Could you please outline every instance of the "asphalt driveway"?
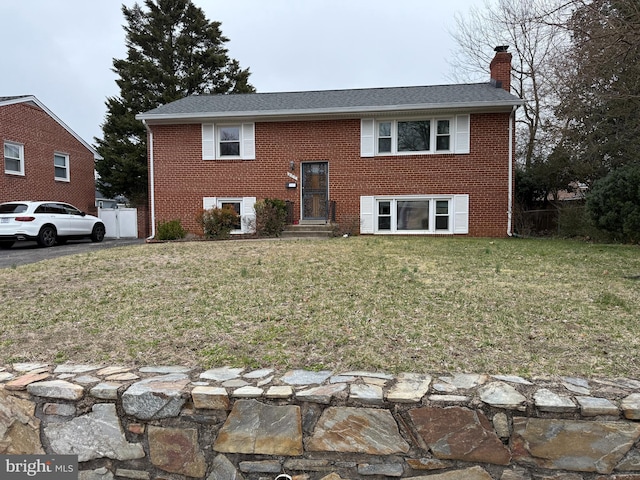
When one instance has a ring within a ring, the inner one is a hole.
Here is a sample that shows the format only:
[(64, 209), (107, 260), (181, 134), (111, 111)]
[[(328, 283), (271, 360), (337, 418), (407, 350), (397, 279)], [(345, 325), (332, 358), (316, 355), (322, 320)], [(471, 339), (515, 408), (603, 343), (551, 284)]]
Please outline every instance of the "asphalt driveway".
[(102, 249), (139, 244), (143, 244), (145, 239), (107, 239), (98, 243), (94, 243), (89, 240), (69, 240), (67, 244), (46, 248), (39, 247), (36, 242), (26, 241), (16, 242), (11, 249), (4, 250), (0, 250), (0, 268), (4, 268), (34, 263), (44, 260), (62, 256), (88, 252)]

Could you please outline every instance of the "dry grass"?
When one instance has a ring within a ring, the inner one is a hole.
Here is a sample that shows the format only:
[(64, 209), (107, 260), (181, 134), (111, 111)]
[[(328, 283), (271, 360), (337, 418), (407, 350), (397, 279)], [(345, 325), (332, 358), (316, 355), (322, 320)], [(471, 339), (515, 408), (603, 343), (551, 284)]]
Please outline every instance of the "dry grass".
[(352, 237), (321, 241), (236, 241), (152, 244), (76, 255), (0, 271), (0, 298), (3, 320), (0, 326), (0, 364), (28, 361), (116, 364), (187, 364), (205, 367), (230, 365), (250, 367), (356, 369), (441, 373), (452, 371), (533, 375), (635, 376), (640, 359), (638, 331), (640, 281), (631, 277), (640, 275), (640, 249), (632, 246), (593, 245), (575, 242), (546, 240)]

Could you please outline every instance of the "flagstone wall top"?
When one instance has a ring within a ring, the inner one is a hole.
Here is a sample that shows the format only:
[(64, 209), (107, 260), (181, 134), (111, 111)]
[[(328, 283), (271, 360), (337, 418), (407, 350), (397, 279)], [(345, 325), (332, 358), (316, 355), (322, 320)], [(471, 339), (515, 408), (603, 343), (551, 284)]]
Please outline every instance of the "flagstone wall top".
[(179, 480), (188, 478), (246, 480), (273, 478), (282, 473), (300, 480), (385, 477), (439, 479), (476, 478), (500, 480), (542, 479), (601, 480), (640, 480), (640, 381), (629, 378), (616, 379), (561, 377), (527, 379), (511, 375), (407, 373), (392, 375), (385, 372), (350, 371), (345, 372), (293, 370), (280, 373), (269, 368), (251, 369), (220, 367), (204, 371), (182, 366), (152, 366), (142, 367), (22, 363), (0, 367), (0, 454), (75, 454), (79, 456), (81, 480), (128, 478)]

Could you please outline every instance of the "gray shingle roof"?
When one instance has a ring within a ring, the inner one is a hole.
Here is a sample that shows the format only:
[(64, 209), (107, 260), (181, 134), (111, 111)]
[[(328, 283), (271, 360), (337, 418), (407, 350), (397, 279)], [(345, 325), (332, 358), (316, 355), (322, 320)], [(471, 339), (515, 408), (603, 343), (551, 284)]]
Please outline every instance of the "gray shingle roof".
[[(102, 159), (102, 158), (95, 148), (85, 141), (67, 125), (33, 95), (20, 95), (18, 96), (0, 96), (0, 107), (18, 103), (28, 103), (36, 106), (41, 109), (63, 128), (69, 132), (74, 137), (85, 147), (92, 153), (95, 159)], [(32, 128), (38, 128), (36, 125)]]
[(3, 102), (7, 101), (21, 98), (28, 97), (28, 95), (21, 95), (17, 96), (0, 96), (0, 103)]
[(521, 103), (520, 99), (489, 83), (468, 84), (339, 90), (294, 92), (241, 94), (233, 95), (193, 95), (159, 107), (139, 115), (137, 118), (147, 120), (257, 116), (288, 116), (322, 114), (342, 114), (346, 113), (468, 108), (510, 108)]

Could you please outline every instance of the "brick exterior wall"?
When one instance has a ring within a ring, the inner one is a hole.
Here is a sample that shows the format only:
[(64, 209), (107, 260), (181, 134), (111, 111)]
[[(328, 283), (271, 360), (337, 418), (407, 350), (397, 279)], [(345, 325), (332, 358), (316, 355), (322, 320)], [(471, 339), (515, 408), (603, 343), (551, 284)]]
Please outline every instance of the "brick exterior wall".
[(361, 158), (360, 153), (360, 119), (276, 122), (258, 122), (255, 126), (256, 160), (202, 160), (201, 124), (151, 126), (153, 137), (155, 181), (155, 203), (156, 223), (179, 218), (185, 228), (195, 233), (202, 233), (194, 218), (202, 209), (202, 197), (236, 197), (277, 198), (294, 202), (294, 221), (300, 218), (300, 180), (296, 189), (286, 189), (291, 160), (295, 163), (294, 174), (300, 177), (301, 162), (329, 162), (329, 199), (336, 202), (336, 220), (343, 230), (358, 229), (360, 222), (360, 195), (469, 194), (469, 236), (503, 237), (507, 235), (509, 143), (509, 113), (471, 114), (471, 151), (467, 155), (445, 154)]
[[(24, 145), (25, 176), (6, 174), (4, 166), (4, 155), (2, 159), (2, 168), (0, 172), (0, 202), (20, 200), (53, 200), (71, 203), (87, 213), (96, 214), (95, 199), (94, 156), (83, 144), (39, 107), (25, 103), (0, 106), (0, 142), (9, 141)], [(70, 182), (54, 180), (54, 152), (68, 154)]]
[(508, 92), (510, 92), (511, 78), (511, 66), (512, 54), (506, 51), (497, 51), (490, 64), (490, 78), (501, 83), (502, 88)]

